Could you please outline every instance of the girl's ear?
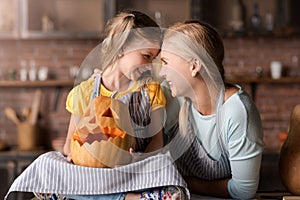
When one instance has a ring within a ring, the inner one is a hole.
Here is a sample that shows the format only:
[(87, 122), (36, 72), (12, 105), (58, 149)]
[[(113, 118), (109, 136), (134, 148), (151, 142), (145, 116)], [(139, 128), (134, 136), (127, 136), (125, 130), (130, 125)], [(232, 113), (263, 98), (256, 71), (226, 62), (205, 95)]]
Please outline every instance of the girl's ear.
[(192, 77), (196, 77), (198, 74), (202, 66), (198, 59), (193, 59), (192, 63), (191, 64), (191, 73)]

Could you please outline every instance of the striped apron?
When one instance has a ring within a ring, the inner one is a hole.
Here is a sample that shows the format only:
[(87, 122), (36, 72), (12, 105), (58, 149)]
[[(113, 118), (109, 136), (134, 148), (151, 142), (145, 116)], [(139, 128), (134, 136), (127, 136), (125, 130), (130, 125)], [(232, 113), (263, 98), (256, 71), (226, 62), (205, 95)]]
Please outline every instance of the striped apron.
[[(137, 142), (137, 147), (136, 151), (143, 152), (149, 143), (150, 141), (150, 137), (147, 137), (148, 130), (147, 129), (148, 126), (151, 121), (151, 106), (150, 99), (148, 93), (145, 88), (141, 86), (139, 91), (132, 92), (120, 97), (118, 100), (129, 106), (128, 107), (129, 112), (131, 119), (131, 123), (133, 127)], [(94, 87), (92, 95), (92, 99), (96, 98), (102, 94), (100, 94), (101, 76), (98, 76), (95, 80)], [(114, 92), (111, 97), (111, 98), (115, 98), (118, 92)]]
[(192, 116), (192, 112), (190, 112), (189, 119), (188, 129), (187, 134), (188, 141), (184, 140), (177, 142), (175, 142), (174, 147), (169, 151), (174, 152), (178, 152), (178, 149), (186, 148), (186, 146), (189, 146), (180, 157), (180, 158), (176, 160), (176, 164), (178, 169), (183, 176), (195, 176), (202, 179), (207, 180), (214, 180), (226, 178), (231, 178), (231, 170), (228, 151), (226, 149), (221, 133), (221, 131), (216, 128), (215, 129), (218, 133), (218, 143), (215, 145), (219, 145), (221, 150), (220, 155), (218, 160), (214, 160), (207, 152), (197, 139), (195, 135), (194, 129), (191, 121), (194, 121), (194, 117)]
[[(174, 165), (169, 153), (164, 154), (160, 153), (137, 162), (116, 168), (93, 168), (75, 165), (68, 162), (64, 156), (59, 152), (50, 151), (40, 156), (30, 165), (26, 168), (20, 176), (15, 179), (8, 192), (5, 199), (9, 198), (9, 194), (14, 191), (27, 192), (65, 194), (80, 195), (92, 195), (118, 193), (141, 190), (148, 188), (158, 187), (171, 185), (178, 186), (185, 188), (187, 195), (190, 195), (185, 182)], [(138, 147), (140, 151), (143, 151), (149, 142), (149, 138), (139, 137), (139, 135), (145, 134), (145, 125), (149, 124), (150, 111), (151, 107), (147, 93), (141, 86), (140, 92), (134, 92), (130, 95), (126, 95), (120, 98), (122, 102), (129, 104), (131, 119), (134, 123), (134, 128), (138, 138)], [(95, 87), (92, 97), (94, 98), (100, 94), (99, 92), (101, 77), (95, 81)]]

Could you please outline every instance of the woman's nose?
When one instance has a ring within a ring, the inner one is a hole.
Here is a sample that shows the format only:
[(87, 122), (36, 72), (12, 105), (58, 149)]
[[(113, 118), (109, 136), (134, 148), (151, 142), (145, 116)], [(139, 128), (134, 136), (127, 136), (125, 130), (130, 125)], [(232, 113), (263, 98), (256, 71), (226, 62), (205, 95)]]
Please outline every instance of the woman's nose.
[(162, 66), (159, 72), (159, 76), (163, 78), (165, 78), (166, 74), (166, 67)]

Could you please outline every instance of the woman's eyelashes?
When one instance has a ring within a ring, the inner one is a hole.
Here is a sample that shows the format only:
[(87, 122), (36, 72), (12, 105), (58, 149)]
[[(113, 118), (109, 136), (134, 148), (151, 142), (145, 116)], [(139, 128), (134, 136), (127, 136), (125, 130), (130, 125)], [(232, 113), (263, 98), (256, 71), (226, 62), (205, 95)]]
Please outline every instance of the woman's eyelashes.
[(161, 58), (162, 64), (167, 65), (168, 64), (166, 60), (163, 58)]

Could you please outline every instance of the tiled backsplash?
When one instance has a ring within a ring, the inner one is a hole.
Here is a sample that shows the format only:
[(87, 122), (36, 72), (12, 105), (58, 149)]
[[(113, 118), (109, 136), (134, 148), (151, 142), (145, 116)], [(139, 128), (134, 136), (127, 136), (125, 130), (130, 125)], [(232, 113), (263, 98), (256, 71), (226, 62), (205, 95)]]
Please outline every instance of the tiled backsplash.
[[(19, 62), (23, 59), (28, 60), (35, 60), (38, 67), (43, 65), (48, 67), (50, 78), (54, 79), (69, 79), (69, 66), (80, 65), (86, 55), (100, 42), (97, 40), (53, 40), (0, 40), (0, 79), (8, 79), (8, 72), (12, 69), (19, 70), (20, 66)], [(224, 43), (226, 51), (224, 64), (226, 73), (226, 78), (239, 77), (253, 77), (257, 74), (255, 70), (258, 65), (263, 68), (263, 76), (270, 76), (269, 64), (273, 60), (277, 60), (283, 63), (285, 76), (300, 76), (300, 68), (298, 60), (300, 57), (300, 38), (224, 38)], [(256, 97), (255, 101), (260, 112), (263, 123), (264, 133), (264, 140), (267, 148), (273, 150), (279, 150), (279, 134), (287, 130), (289, 122), (289, 115), (294, 105), (300, 103), (300, 83), (258, 83), (256, 87)], [(40, 108), (39, 122), (42, 128), (41, 134), (48, 138), (53, 138), (66, 135), (69, 121), (69, 114), (65, 109), (65, 100), (70, 87), (64, 87), (60, 89), (50, 87), (42, 90), (42, 102)], [(9, 106), (14, 108), (17, 112), (21, 112), (22, 108), (31, 105), (32, 100), (35, 88), (19, 88), (15, 87), (5, 88), (0, 88), (1, 97), (0, 100), (0, 109), (3, 111), (5, 107)], [(17, 133), (15, 125), (4, 116), (4, 112), (0, 112), (0, 132), (1, 136), (5, 135), (10, 144), (16, 144), (16, 139)], [(243, 84), (246, 91), (250, 92), (250, 85)]]

